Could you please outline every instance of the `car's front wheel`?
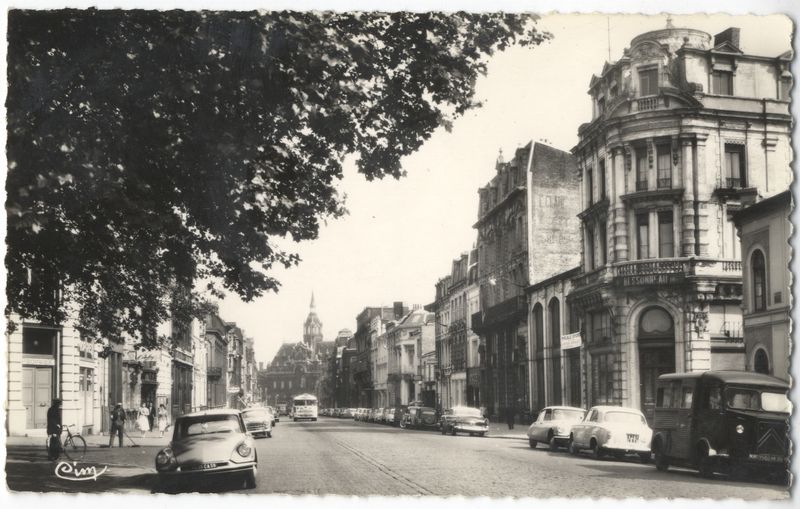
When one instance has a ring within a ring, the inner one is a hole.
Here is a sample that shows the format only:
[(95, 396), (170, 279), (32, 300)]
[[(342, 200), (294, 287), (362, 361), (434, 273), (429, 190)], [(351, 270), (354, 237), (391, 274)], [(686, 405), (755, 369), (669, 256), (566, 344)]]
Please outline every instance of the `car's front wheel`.
[(667, 471), (669, 467), (669, 460), (662, 450), (662, 446), (659, 444), (655, 446), (654, 457), (654, 462), (656, 467), (658, 471)]
[(530, 448), (534, 449), (537, 447), (538, 443), (537, 441), (529, 438), (529, 444)]
[(558, 445), (556, 441), (555, 435), (551, 432), (548, 441), (548, 446), (549, 444), (550, 451), (554, 452), (558, 450)]

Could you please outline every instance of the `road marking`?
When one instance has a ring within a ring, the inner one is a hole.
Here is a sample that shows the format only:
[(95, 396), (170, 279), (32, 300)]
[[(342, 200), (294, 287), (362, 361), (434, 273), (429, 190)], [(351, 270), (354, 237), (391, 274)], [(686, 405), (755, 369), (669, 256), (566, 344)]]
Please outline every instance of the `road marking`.
[(337, 440), (333, 440), (337, 445), (350, 452), (367, 463), (375, 467), (380, 471), (390, 477), (423, 495), (435, 495), (435, 493), (420, 485), (408, 478), (400, 474), (384, 464), (373, 459), (363, 453), (359, 450), (349, 445)]

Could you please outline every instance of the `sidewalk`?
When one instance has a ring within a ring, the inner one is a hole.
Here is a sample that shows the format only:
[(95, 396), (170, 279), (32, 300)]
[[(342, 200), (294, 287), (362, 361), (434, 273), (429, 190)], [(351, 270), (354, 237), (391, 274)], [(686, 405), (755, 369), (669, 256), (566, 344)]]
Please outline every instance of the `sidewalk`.
[[(158, 432), (150, 432), (146, 434), (145, 438), (141, 438), (141, 432), (131, 432), (127, 436), (123, 435), (123, 445), (125, 449), (132, 446), (149, 447), (166, 447), (169, 443), (172, 433), (165, 433), (164, 437), (160, 437)], [(15, 445), (31, 445), (36, 446), (40, 445), (44, 448), (45, 436), (10, 436), (6, 438), (6, 444), (10, 446)], [(94, 435), (81, 435), (87, 443), (87, 447), (108, 447), (109, 437), (107, 434), (96, 434)], [(113, 448), (117, 448), (119, 443), (118, 438), (114, 437)]]
[[(80, 462), (74, 463), (63, 457), (58, 462), (48, 460), (43, 437), (6, 437), (6, 481), (9, 489), (15, 491), (45, 492), (49, 491), (68, 492), (113, 492), (117, 491), (150, 493), (156, 482), (155, 457), (162, 446), (160, 442), (166, 443), (166, 439), (161, 439), (157, 436), (136, 441), (137, 447), (133, 447), (131, 442), (126, 438), (124, 447), (107, 448), (108, 437), (100, 435), (85, 436), (87, 443), (87, 451), (85, 456)], [(61, 465), (61, 474), (70, 477), (75, 471), (92, 468), (101, 473), (96, 480), (75, 483), (75, 479), (63, 479), (55, 473)]]

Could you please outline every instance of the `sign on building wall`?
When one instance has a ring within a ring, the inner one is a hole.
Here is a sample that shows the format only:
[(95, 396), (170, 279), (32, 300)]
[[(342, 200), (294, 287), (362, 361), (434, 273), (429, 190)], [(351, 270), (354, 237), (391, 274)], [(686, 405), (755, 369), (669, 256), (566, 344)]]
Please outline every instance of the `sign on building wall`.
[(561, 349), (564, 350), (568, 349), (577, 348), (581, 346), (581, 333), (579, 332), (561, 336)]

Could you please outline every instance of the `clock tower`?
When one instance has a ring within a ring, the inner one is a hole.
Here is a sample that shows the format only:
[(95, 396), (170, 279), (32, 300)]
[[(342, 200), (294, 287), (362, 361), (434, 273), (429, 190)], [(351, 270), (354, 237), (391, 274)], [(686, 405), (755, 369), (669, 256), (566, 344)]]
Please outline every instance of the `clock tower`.
[(303, 342), (313, 350), (315, 351), (318, 344), (323, 341), (322, 328), (322, 324), (316, 312), (314, 295), (312, 291), (309, 313), (305, 321), (303, 331)]

